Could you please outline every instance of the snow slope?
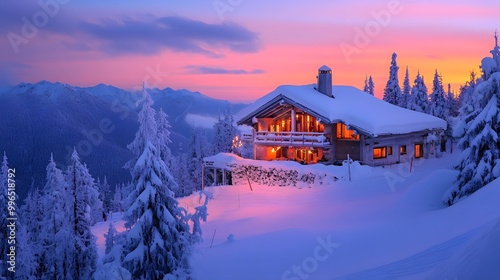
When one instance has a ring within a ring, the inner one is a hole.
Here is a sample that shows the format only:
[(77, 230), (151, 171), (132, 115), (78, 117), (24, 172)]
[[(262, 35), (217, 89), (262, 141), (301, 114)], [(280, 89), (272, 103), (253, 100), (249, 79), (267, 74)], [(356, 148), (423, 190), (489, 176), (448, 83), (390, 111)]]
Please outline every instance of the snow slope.
[[(491, 224), (500, 218), (500, 181), (496, 181), (468, 199), (450, 208), (444, 207), (440, 200), (443, 194), (453, 181), (457, 173), (450, 169), (454, 162), (453, 156), (440, 159), (432, 159), (419, 162), (410, 175), (408, 166), (399, 165), (383, 168), (374, 168), (360, 176), (353, 176), (352, 182), (342, 179), (327, 187), (316, 187), (304, 189), (254, 186), (252, 193), (247, 186), (209, 188), (214, 192), (215, 198), (209, 205), (209, 220), (204, 226), (204, 242), (198, 246), (199, 252), (192, 260), (198, 279), (455, 279), (494, 279), (490, 273), (495, 273), (498, 279), (500, 273), (493, 268), (483, 271), (483, 261), (476, 261), (471, 269), (460, 274), (462, 264), (472, 255), (476, 260), (488, 256), (492, 263), (500, 257), (489, 245), (500, 246), (493, 234), (498, 227), (491, 229)], [(327, 242), (328, 238), (336, 247), (322, 260), (315, 259), (315, 251), (320, 245), (319, 239)], [(197, 197), (181, 199), (181, 203), (190, 209), (198, 204)], [(401, 181), (391, 187), (387, 179), (397, 175)], [(484, 246), (471, 253), (467, 248), (477, 244)], [(294, 274), (293, 265), (299, 266), (301, 274)], [(234, 241), (227, 240), (230, 234), (234, 234)], [(468, 271), (481, 272), (474, 277)], [(215, 237), (211, 248), (211, 242), (215, 230)]]
[[(197, 251), (192, 260), (193, 268), (197, 279), (426, 279), (500, 279), (500, 270), (497, 265), (500, 258), (500, 180), (496, 180), (470, 197), (448, 208), (441, 203), (442, 194), (453, 184), (456, 173), (452, 168), (458, 154), (437, 159), (416, 160), (410, 173), (408, 164), (379, 167), (357, 166), (350, 182), (345, 175), (347, 167), (306, 166), (307, 169), (327, 169), (341, 179), (325, 186), (314, 186), (307, 188), (253, 186), (253, 192), (247, 185), (212, 187), (207, 188), (215, 197), (208, 205), (209, 216), (207, 223), (202, 224), (204, 241), (197, 245)], [(199, 195), (192, 196), (180, 199), (180, 204), (192, 212), (195, 206), (200, 205)], [(97, 235), (105, 233), (108, 227), (97, 225), (94, 231)]]

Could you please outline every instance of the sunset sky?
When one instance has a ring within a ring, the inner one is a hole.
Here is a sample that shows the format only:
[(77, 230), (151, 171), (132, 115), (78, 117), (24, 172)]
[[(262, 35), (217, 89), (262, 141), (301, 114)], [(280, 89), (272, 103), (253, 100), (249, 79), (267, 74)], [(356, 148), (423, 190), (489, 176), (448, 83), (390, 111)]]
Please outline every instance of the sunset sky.
[(412, 85), (418, 69), (424, 76), (429, 89), (432, 85), (432, 76), (436, 68), (441, 73), (445, 84), (450, 83), (455, 90), (468, 79), (470, 70), (480, 71), (478, 66), (482, 58), (488, 55), (494, 44), (493, 35), (496, 28), (500, 28), (500, 4), (499, 0), (453, 1), (407, 1), (403, 0), (377, 1), (360, 0), (350, 1), (328, 1), (198, 0), (181, 1), (177, 0), (147, 1), (55, 0), (25, 1), (5, 0), (0, 2), (0, 62), (0, 83), (13, 85), (20, 82), (57, 81), (78, 86), (91, 86), (101, 83), (109, 84), (126, 89), (137, 88), (145, 79), (149, 87), (186, 88), (212, 97), (237, 101), (251, 101), (271, 91), (281, 84), (299, 84), (314, 83), (317, 70), (324, 63), (332, 68), (334, 84), (351, 85), (362, 88), (366, 74), (374, 77), (376, 95), (380, 97), (388, 77), (391, 54), (397, 52), (401, 86), (403, 81), (405, 66), (409, 67)]

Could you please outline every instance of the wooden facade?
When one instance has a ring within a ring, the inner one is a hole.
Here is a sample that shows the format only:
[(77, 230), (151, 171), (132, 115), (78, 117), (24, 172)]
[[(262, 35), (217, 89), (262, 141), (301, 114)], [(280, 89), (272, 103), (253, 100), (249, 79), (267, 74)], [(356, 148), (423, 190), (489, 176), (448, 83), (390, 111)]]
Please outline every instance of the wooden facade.
[(254, 119), (252, 137), (247, 136), (246, 141), (253, 141), (254, 147), (254, 158), (260, 160), (292, 160), (307, 164), (322, 162), (327, 163), (339, 162), (347, 159), (348, 155), (352, 159), (373, 166), (385, 165), (408, 161), (412, 158), (426, 158), (437, 155), (439, 151), (439, 144), (427, 141), (429, 133), (434, 133), (439, 136), (441, 130), (415, 132), (411, 133), (375, 136), (364, 133), (347, 126), (340, 122), (334, 123), (326, 123), (308, 112), (302, 110), (287, 104), (278, 104), (277, 107), (286, 107), (279, 116), (267, 116)]

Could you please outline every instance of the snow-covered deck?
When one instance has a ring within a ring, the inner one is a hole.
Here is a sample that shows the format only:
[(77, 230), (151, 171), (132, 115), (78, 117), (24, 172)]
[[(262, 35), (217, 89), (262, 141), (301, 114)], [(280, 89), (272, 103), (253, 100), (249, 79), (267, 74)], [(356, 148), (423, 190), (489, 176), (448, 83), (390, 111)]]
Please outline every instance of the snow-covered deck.
[(260, 131), (255, 133), (254, 143), (263, 144), (270, 144), (294, 146), (309, 147), (325, 147), (330, 145), (329, 141), (325, 134), (321, 133), (311, 132), (276, 132)]

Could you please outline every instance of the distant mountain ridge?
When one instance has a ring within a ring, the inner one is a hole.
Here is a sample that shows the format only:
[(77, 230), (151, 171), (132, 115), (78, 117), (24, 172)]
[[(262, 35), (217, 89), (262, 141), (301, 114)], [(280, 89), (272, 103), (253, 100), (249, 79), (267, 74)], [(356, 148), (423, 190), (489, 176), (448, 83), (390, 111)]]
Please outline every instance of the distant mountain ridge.
[[(60, 83), (42, 81), (35, 84), (23, 83), (0, 91), (0, 151), (6, 151), (10, 166), (15, 167), (18, 175), (18, 194), (23, 198), (31, 185), (41, 188), (45, 183), (45, 169), (52, 151), (57, 165), (64, 170), (67, 166), (70, 153), (75, 147), (80, 154), (81, 158), (89, 167), (91, 173), (94, 177), (106, 175), (111, 184), (128, 181), (130, 175), (122, 167), (132, 156), (126, 147), (132, 140), (138, 128), (136, 103), (140, 96), (139, 92), (130, 92), (113, 86), (101, 84), (91, 87), (78, 87)], [(188, 113), (215, 119), (222, 113), (230, 108), (235, 114), (246, 104), (234, 104), (228, 101), (213, 99), (196, 91), (167, 89), (148, 89), (155, 103), (154, 109), (162, 108), (169, 116), (171, 126), (172, 150), (175, 154), (179, 144), (187, 145), (193, 128), (186, 120)]]

